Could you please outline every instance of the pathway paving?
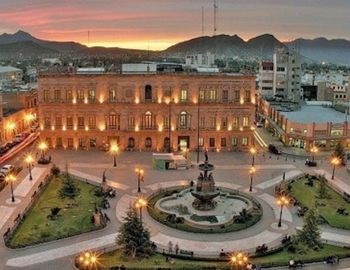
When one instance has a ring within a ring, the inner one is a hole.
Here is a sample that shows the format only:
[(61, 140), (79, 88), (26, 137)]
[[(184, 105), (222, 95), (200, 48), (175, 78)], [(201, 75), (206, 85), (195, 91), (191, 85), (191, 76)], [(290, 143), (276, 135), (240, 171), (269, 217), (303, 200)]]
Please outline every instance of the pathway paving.
[(11, 216), (14, 212), (16, 208), (14, 207), (0, 206), (0, 211), (1, 215), (0, 222), (0, 231), (2, 228), (7, 222), (10, 218)]
[[(262, 194), (257, 196), (263, 200), (270, 205), (271, 208), (273, 209), (276, 220), (280, 219), (279, 218), (280, 212), (280, 207), (276, 202), (276, 198), (266, 193)], [(282, 220), (284, 220), (292, 223), (293, 222), (293, 218), (291, 213), (289, 209), (286, 207), (284, 207), (282, 214)]]
[(45, 174), (47, 169), (46, 168), (36, 167), (32, 169), (32, 180), (29, 180), (29, 174), (26, 175), (19, 185), (15, 188), (14, 193), (15, 196), (24, 197), (26, 197), (34, 186), (36, 185), (36, 183), (42, 180), (42, 176)]
[[(261, 189), (265, 189), (274, 186), (278, 184), (282, 181), (283, 177), (283, 175), (281, 175), (267, 181), (261, 183), (255, 186), (255, 187)], [(285, 179), (286, 181), (302, 176), (304, 173), (302, 171), (298, 170), (293, 170), (285, 173)]]
[[(339, 191), (344, 192), (345, 192), (348, 194), (350, 194), (350, 185), (349, 185), (344, 182), (339, 178), (336, 175), (333, 180), (332, 178), (331, 180), (331, 174), (328, 172), (322, 169), (319, 170), (317, 169), (314, 170), (316, 174), (323, 176), (327, 179), (329, 184)], [(350, 178), (349, 176), (348, 180)]]

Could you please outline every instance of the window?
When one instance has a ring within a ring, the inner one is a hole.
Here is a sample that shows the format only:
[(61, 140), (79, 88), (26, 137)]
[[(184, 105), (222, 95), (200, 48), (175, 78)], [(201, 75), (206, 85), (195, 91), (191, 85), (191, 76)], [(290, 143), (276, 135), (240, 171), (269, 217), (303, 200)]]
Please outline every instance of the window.
[(199, 124), (200, 128), (203, 128), (201, 129), (205, 128), (205, 117), (200, 117), (200, 123)]
[(234, 137), (233, 136), (231, 143), (232, 146), (235, 147), (238, 145), (238, 138)]
[(96, 147), (97, 143), (96, 138), (90, 138), (90, 147)]
[(56, 147), (60, 148), (64, 146), (63, 145), (62, 137), (58, 137), (56, 141)]
[(73, 98), (72, 90), (66, 90), (66, 102), (70, 102), (74, 99)]
[(248, 90), (247, 90), (243, 93), (245, 93), (244, 96), (245, 94), (244, 98), (245, 102), (250, 102), (251, 100), (251, 92)]
[(68, 148), (72, 149), (74, 147), (74, 143), (73, 138), (68, 138)]
[(235, 90), (234, 93), (234, 100), (237, 102), (241, 101), (240, 100), (240, 91), (239, 90)]
[(130, 148), (134, 148), (135, 146), (135, 139), (133, 137), (129, 137), (131, 138), (128, 138), (128, 142), (127, 147)]
[(228, 90), (223, 90), (222, 95), (222, 100), (223, 102), (227, 102), (228, 100)]
[(61, 100), (61, 90), (54, 90), (54, 99), (56, 102)]
[(135, 129), (135, 116), (128, 116), (128, 129), (131, 130)]
[(148, 136), (145, 140), (145, 147), (147, 148), (151, 148), (152, 146), (152, 139), (149, 137)]
[(79, 138), (78, 140), (78, 144), (79, 148), (84, 148), (85, 146), (85, 142), (83, 138)]
[(96, 96), (96, 94), (95, 90), (91, 89), (89, 90), (88, 91), (88, 98), (89, 102), (95, 102)]
[(242, 146), (247, 146), (248, 144), (248, 138), (244, 137), (242, 139)]
[(152, 129), (153, 127), (153, 120), (152, 113), (149, 111), (148, 111), (144, 114), (143, 119), (143, 129)]
[(249, 125), (249, 117), (245, 117), (247, 116), (243, 117), (243, 127), (248, 127)]
[(109, 129), (116, 129), (117, 127), (117, 116), (115, 112), (111, 112), (109, 115), (108, 120), (108, 125)]
[(200, 101), (204, 101), (205, 99), (205, 91), (203, 90), (199, 90), (199, 99)]
[(73, 127), (73, 117), (67, 117), (66, 121), (67, 127), (67, 129), (72, 129)]
[(114, 89), (110, 89), (109, 92), (109, 102), (116, 102), (116, 90)]
[(283, 67), (277, 67), (277, 72), (284, 72), (285, 70), (285, 68)]
[(209, 101), (216, 101), (217, 93), (217, 91), (212, 89), (209, 91)]
[(226, 147), (226, 138), (221, 138), (221, 147)]
[(168, 88), (164, 89), (164, 97), (171, 97), (171, 88), (167, 87)]
[(51, 127), (51, 118), (49, 117), (45, 117), (44, 120), (44, 128), (46, 129), (50, 129)]
[(55, 127), (58, 129), (62, 128), (62, 118), (60, 117), (56, 117), (55, 120)]
[(210, 128), (216, 128), (216, 117), (210, 117)]
[(83, 102), (84, 100), (84, 90), (77, 90), (77, 102)]
[(187, 102), (188, 100), (188, 91), (186, 89), (182, 89), (181, 92), (180, 101), (183, 102)]
[(145, 88), (145, 100), (149, 101), (152, 100), (152, 86), (150, 85), (146, 85)]
[(215, 147), (215, 138), (209, 138), (209, 147)]
[(180, 115), (180, 122), (179, 120), (180, 124), (180, 128), (183, 129), (187, 128), (187, 113), (185, 112), (181, 112)]
[(96, 116), (89, 116), (89, 129), (95, 129), (96, 127)]
[(238, 129), (239, 125), (239, 118), (237, 117), (233, 117), (233, 120), (232, 125), (233, 129)]
[(84, 117), (80, 117), (82, 116), (78, 117), (78, 129), (84, 129), (85, 127), (84, 121)]
[(43, 99), (44, 97), (44, 102), (48, 102), (49, 100), (49, 90), (44, 90), (44, 95)]
[(163, 119), (163, 125), (165, 129), (168, 129), (169, 127), (169, 117), (168, 116), (164, 116)]
[(222, 128), (226, 128), (227, 126), (227, 117), (222, 117), (221, 122), (221, 124)]
[(204, 138), (202, 137), (197, 138), (199, 139), (198, 142), (199, 146), (202, 147), (204, 146)]

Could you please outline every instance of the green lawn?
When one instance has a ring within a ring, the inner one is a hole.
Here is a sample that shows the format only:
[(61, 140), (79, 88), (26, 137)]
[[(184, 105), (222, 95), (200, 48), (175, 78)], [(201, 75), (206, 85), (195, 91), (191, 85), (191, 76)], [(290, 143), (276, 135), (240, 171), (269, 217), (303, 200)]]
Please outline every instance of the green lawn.
[[(26, 246), (58, 239), (78, 234), (96, 229), (91, 221), (91, 217), (94, 210), (94, 205), (95, 201), (99, 206), (102, 198), (94, 196), (94, 191), (97, 187), (80, 181), (75, 179), (73, 180), (80, 189), (80, 194), (76, 197), (74, 201), (67, 198), (63, 199), (59, 197), (59, 190), (62, 185), (62, 180), (59, 178), (53, 178), (47, 186), (34, 205), (31, 210), (28, 211), (27, 216), (22, 224), (18, 228), (8, 243), (9, 246), (14, 248)], [(51, 213), (50, 209), (56, 206), (62, 208), (59, 214), (60, 216), (55, 220), (48, 219), (47, 216)], [(69, 207), (72, 203), (76, 204), (74, 207)]]
[[(157, 269), (161, 268), (182, 269), (201, 269), (208, 267), (214, 266), (218, 269), (231, 269), (228, 261), (201, 261), (180, 259), (174, 258), (174, 264), (167, 262), (164, 256), (160, 254), (157, 254), (147, 259), (133, 260), (124, 256), (120, 250), (117, 250), (112, 252), (104, 254), (99, 257), (99, 261), (101, 265), (101, 269), (116, 266), (120, 266), (123, 264), (129, 269)], [(304, 262), (317, 261), (322, 261), (325, 257), (335, 255), (339, 257), (345, 257), (350, 256), (350, 249), (328, 245), (324, 245), (324, 248), (319, 251), (311, 251), (304, 255), (298, 255), (284, 251), (263, 257), (255, 258), (251, 262), (265, 266), (270, 266), (287, 265), (290, 259), (301, 260)]]
[[(315, 179), (313, 188), (305, 184), (307, 180), (303, 178), (299, 180), (292, 183), (292, 195), (303, 205), (309, 208), (315, 207), (315, 201), (318, 200), (318, 203), (323, 205), (317, 207), (320, 215), (330, 226), (343, 229), (350, 230), (350, 203), (346, 202), (340, 195), (330, 188), (326, 186), (327, 191), (330, 196), (329, 199), (317, 199), (320, 182)], [(345, 208), (349, 215), (347, 216), (338, 214), (337, 211), (338, 208)]]

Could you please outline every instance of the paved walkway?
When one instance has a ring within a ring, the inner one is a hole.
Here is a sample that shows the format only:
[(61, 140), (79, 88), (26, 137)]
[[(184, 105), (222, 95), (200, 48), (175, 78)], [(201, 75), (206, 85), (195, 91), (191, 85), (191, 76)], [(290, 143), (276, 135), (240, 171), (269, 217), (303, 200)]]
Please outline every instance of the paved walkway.
[(46, 168), (36, 167), (32, 169), (32, 180), (29, 180), (30, 177), (29, 174), (27, 174), (21, 183), (15, 188), (14, 193), (15, 197), (19, 196), (20, 197), (26, 197), (29, 193), (32, 188), (39, 182), (42, 180), (43, 176), (46, 172), (47, 170)]
[[(283, 179), (283, 174), (281, 175), (276, 177), (272, 179), (259, 184), (254, 187), (261, 189), (265, 189), (276, 185), (280, 183)], [(303, 175), (303, 172), (299, 170), (293, 170), (285, 173), (285, 180), (287, 181), (292, 179), (297, 178)]]
[[(336, 175), (332, 180), (331, 177), (332, 175), (328, 172), (322, 169), (316, 169), (314, 170), (316, 174), (323, 176), (327, 179), (329, 184), (339, 191), (344, 192), (345, 192), (348, 194), (350, 194), (350, 185), (349, 185), (344, 182), (339, 178)], [(349, 178), (347, 179), (350, 179), (350, 175)]]

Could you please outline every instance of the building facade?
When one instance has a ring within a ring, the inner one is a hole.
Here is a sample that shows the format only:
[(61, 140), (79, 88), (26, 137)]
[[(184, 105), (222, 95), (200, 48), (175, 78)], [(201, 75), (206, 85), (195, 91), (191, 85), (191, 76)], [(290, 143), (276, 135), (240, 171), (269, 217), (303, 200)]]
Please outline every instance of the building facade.
[(0, 86), (5, 85), (3, 86), (11, 85), (15, 85), (21, 82), (23, 78), (23, 73), (21, 69), (16, 68), (9, 66), (0, 66)]
[(253, 143), (253, 128), (255, 104), (255, 77), (242, 75), (198, 75), (182, 73), (178, 74), (141, 74), (137, 75), (111, 74), (82, 75), (74, 74), (41, 74), (38, 79), (38, 111), (41, 133), (41, 139), (46, 140), (53, 148), (88, 149), (98, 148), (113, 141), (117, 142), (122, 150), (168, 151), (170, 145), (173, 150), (184, 149), (197, 149), (197, 144), (201, 148), (207, 148), (214, 151), (239, 151), (249, 148)]

